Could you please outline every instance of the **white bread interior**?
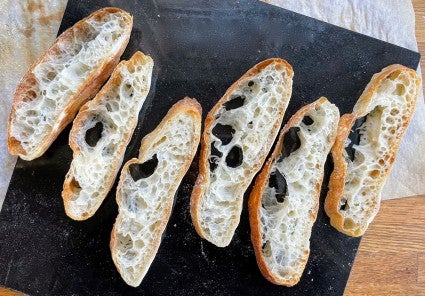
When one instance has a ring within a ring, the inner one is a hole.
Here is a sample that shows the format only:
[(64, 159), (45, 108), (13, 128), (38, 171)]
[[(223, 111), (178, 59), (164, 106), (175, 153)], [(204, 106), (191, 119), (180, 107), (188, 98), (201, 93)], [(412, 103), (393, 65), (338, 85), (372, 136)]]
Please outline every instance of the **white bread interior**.
[[(224, 96), (210, 112), (206, 120), (200, 160), (200, 173), (192, 197), (191, 213), (196, 230), (201, 236), (219, 247), (224, 247), (229, 244), (240, 221), (244, 193), (255, 175), (262, 165), (277, 135), (292, 92), (292, 68), (287, 62), (280, 59), (270, 59), (258, 64), (233, 85), (229, 89)], [(230, 142), (223, 144), (221, 139), (215, 136), (213, 131), (217, 124), (231, 126), (234, 131)], [(242, 151), (241, 163), (234, 167), (227, 165), (227, 158), (235, 148)], [(225, 103), (238, 98), (243, 98), (243, 105), (237, 108), (227, 110)], [(211, 148), (212, 144), (222, 157), (211, 155)], [(216, 164), (215, 169), (211, 170), (209, 162)]]
[[(353, 113), (345, 115), (341, 118), (339, 129), (341, 134), (337, 140), (332, 151), (335, 167), (330, 180), (329, 192), (325, 202), (325, 209), (331, 220), (331, 224), (340, 231), (351, 236), (362, 236), (378, 212), (381, 198), (381, 191), (395, 159), (400, 142), (408, 126), (414, 110), (420, 87), (420, 78), (413, 70), (400, 65), (391, 65), (374, 75), (353, 109)], [(350, 159), (345, 149), (350, 145), (349, 133), (356, 119), (365, 117), (365, 120), (358, 129), (360, 140), (352, 146), (354, 150), (354, 159)]]
[(17, 155), (26, 160), (31, 160), (43, 154), (60, 132), (73, 118), (81, 105), (93, 96), (105, 81), (117, 63), (128, 42), (132, 26), (132, 17), (127, 13), (117, 8), (106, 8), (98, 11), (76, 24), (61, 35), (47, 52), (33, 65), (20, 83), (17, 88), (9, 121), (9, 151), (13, 154)]
[[(127, 145), (137, 124), (139, 113), (149, 92), (153, 67), (153, 60), (140, 52), (136, 52), (129, 61), (122, 61), (114, 71), (110, 79), (93, 100), (88, 102), (82, 107), (73, 124), (70, 135), (70, 145), (74, 153), (70, 169), (66, 176), (62, 194), (67, 215), (76, 220), (83, 220), (92, 216), (100, 206), (112, 186), (122, 162)], [(100, 138), (94, 143), (88, 143), (87, 136), (92, 129), (100, 128), (101, 129)]]
[[(175, 193), (195, 154), (199, 143), (201, 127), (201, 106), (193, 99), (185, 98), (174, 105), (156, 129), (142, 140), (139, 158), (128, 161), (123, 167), (117, 191), (117, 201), (119, 208), (119, 213), (111, 235), (111, 249), (113, 261), (125, 282), (132, 286), (138, 286), (147, 272), (159, 247), (162, 235), (170, 216)], [(132, 168), (140, 164), (144, 165), (155, 160), (156, 166), (151, 164), (145, 175), (137, 177), (131, 173)]]
[[(339, 109), (325, 98), (321, 98), (315, 102), (303, 108), (286, 124), (272, 157), (259, 176), (255, 186), (263, 187), (253, 190), (251, 199), (259, 199), (254, 202), (250, 200), (250, 218), (259, 224), (251, 228), (254, 247), (258, 263), (263, 274), (272, 282), (281, 285), (292, 286), (299, 282), (309, 256), (311, 230), (317, 216), (321, 186), (323, 178), (326, 159), (335, 139), (339, 118)], [(293, 144), (296, 140), (291, 138), (290, 129), (295, 131), (296, 136), (299, 140), (299, 147), (295, 146), (294, 151), (286, 151), (284, 156), (281, 151), (289, 148), (282, 145), (286, 137), (290, 138), (289, 143)], [(284, 178), (286, 187), (279, 184), (277, 193), (276, 184), (269, 181), (272, 175), (275, 179)], [(304, 121), (306, 117), (310, 122)]]

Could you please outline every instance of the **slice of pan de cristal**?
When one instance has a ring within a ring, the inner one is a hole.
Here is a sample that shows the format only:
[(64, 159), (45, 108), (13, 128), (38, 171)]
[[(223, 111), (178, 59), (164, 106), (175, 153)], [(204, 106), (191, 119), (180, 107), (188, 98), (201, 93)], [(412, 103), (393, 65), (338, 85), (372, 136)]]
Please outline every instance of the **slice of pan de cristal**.
[(119, 61), (120, 57), (128, 43), (132, 27), (132, 17), (123, 10), (116, 8), (103, 8), (80, 21), (60, 35), (50, 48), (32, 65), (20, 82), (16, 89), (8, 122), (8, 149), (11, 154), (18, 155), (25, 160), (32, 160), (42, 155), (65, 127), (71, 122), (81, 106), (89, 99), (93, 97), (107, 79)]
[(328, 154), (335, 140), (339, 117), (339, 109), (323, 97), (302, 108), (288, 121), (281, 133), (273, 153), (257, 178), (249, 200), (249, 214), (251, 230), (251, 237), (258, 265), (264, 277), (273, 283), (288, 286), (292, 286), (298, 283), (305, 267), (309, 256), (311, 230), (317, 216), (321, 186), (324, 173), (324, 165)]
[(138, 115), (150, 89), (153, 66), (153, 60), (149, 57), (140, 52), (136, 52), (129, 61), (123, 61), (116, 67), (109, 80), (93, 100), (86, 103), (81, 109), (74, 121), (70, 134), (69, 144), (73, 152), (73, 159), (65, 180), (62, 193), (66, 214), (74, 220), (83, 220), (89, 218), (95, 213), (110, 190), (121, 166), (126, 148), (131, 138), (138, 121)]
[(119, 213), (112, 231), (110, 246), (113, 260), (122, 277), (127, 284), (135, 287), (139, 285), (147, 272), (157, 252), (161, 241), (161, 237), (170, 217), (174, 196), (183, 177), (191, 164), (199, 143), (201, 128), (201, 107), (197, 101), (193, 99), (185, 98), (174, 105), (155, 130), (148, 135), (142, 140), (139, 157), (129, 161), (123, 166), (117, 191), (117, 201), (119, 208)]
[(244, 193), (255, 175), (261, 167), (279, 131), (292, 91), (292, 85), (293, 71), (291, 65), (281, 59), (268, 59), (256, 65), (231, 86), (209, 113), (206, 119), (201, 145), (199, 165), (199, 174), (191, 198), (191, 212), (192, 220), (196, 230), (201, 237), (220, 247), (224, 247), (229, 244), (239, 223)]
[(374, 75), (353, 109), (353, 113), (342, 116), (339, 123), (338, 134), (332, 152), (334, 168), (330, 178), (328, 194), (325, 201), (325, 210), (333, 227), (350, 236), (362, 236), (379, 210), (381, 195), (381, 190), (393, 164), (402, 137), (408, 126), (414, 111), (420, 87), (420, 79), (414, 70), (398, 65), (391, 65)]

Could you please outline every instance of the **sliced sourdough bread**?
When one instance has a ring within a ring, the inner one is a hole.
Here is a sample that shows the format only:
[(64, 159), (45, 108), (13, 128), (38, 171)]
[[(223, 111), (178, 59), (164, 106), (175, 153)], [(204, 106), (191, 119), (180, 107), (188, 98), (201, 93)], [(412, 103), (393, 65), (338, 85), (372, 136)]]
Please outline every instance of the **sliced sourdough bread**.
[(420, 88), (420, 79), (414, 70), (398, 65), (391, 65), (374, 75), (356, 104), (351, 114), (345, 114), (340, 119), (337, 138), (332, 149), (334, 168), (330, 178), (328, 194), (325, 201), (325, 210), (333, 227), (350, 236), (362, 236), (379, 210), (382, 188), (394, 161), (402, 137), (408, 126), (414, 111)]
[(206, 119), (201, 145), (199, 165), (199, 174), (191, 198), (191, 214), (193, 223), (198, 234), (212, 243), (223, 248), (229, 244), (239, 223), (244, 193), (255, 175), (261, 167), (279, 131), (292, 91), (292, 83), (293, 71), (291, 65), (281, 59), (268, 59), (256, 65), (231, 86), (209, 113)]
[(105, 8), (97, 11), (80, 21), (60, 35), (50, 48), (33, 64), (17, 86), (13, 99), (12, 107), (8, 122), (8, 147), (10, 154), (19, 155), (22, 159), (31, 160), (40, 156), (47, 150), (58, 135), (73, 119), (78, 110), (86, 101), (94, 96), (109, 76), (119, 61), (120, 57), (128, 43), (132, 27), (132, 17), (123, 10), (116, 8)]
[(93, 100), (88, 102), (83, 106), (75, 119), (71, 130), (69, 143), (73, 152), (73, 159), (65, 180), (62, 193), (66, 214), (74, 220), (84, 220), (90, 217), (95, 213), (110, 190), (113, 184), (123, 160), (125, 150), (137, 124), (139, 113), (150, 89), (153, 66), (153, 60), (149, 57), (140, 52), (136, 52), (129, 61), (123, 61), (116, 67), (109, 80)]
[(251, 237), (258, 265), (264, 277), (273, 283), (288, 286), (292, 286), (299, 282), (309, 256), (311, 231), (317, 215), (319, 202), (320, 190), (324, 173), (324, 165), (328, 154), (335, 140), (339, 117), (339, 109), (323, 97), (301, 109), (287, 122), (281, 133), (273, 153), (257, 178), (249, 200), (249, 214), (251, 230)]
[(128, 284), (135, 287), (139, 285), (147, 272), (157, 252), (161, 241), (161, 237), (170, 217), (174, 196), (183, 177), (190, 166), (199, 144), (201, 128), (201, 106), (193, 99), (185, 98), (174, 105), (155, 130), (145, 137), (142, 141), (139, 158), (128, 161), (123, 167), (117, 191), (117, 201), (119, 208), (119, 213), (112, 231), (110, 246), (113, 260), (124, 281)]

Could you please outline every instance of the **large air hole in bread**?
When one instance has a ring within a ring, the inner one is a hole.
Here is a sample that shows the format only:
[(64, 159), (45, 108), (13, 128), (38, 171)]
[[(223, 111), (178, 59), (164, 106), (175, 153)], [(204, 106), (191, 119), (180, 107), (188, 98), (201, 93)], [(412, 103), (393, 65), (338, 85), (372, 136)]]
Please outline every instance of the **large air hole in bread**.
[(101, 122), (97, 122), (94, 127), (90, 128), (86, 131), (85, 138), (86, 143), (90, 146), (93, 147), (95, 147), (97, 143), (100, 139), (102, 135), (103, 127), (103, 123)]
[(233, 146), (226, 157), (226, 165), (232, 168), (234, 168), (238, 167), (242, 164), (243, 160), (243, 153), (242, 148), (236, 145), (234, 146)]
[(299, 136), (300, 128), (298, 127), (291, 127), (285, 136), (283, 142), (282, 147), (282, 151), (280, 160), (287, 157), (292, 153), (300, 148), (301, 144), (301, 141)]
[(233, 135), (235, 131), (232, 127), (231, 125), (223, 125), (219, 123), (218, 122), (212, 130), (212, 134), (220, 140), (222, 145), (226, 145), (230, 143), (233, 137)]
[(353, 161), (355, 156), (355, 150), (353, 146), (355, 145), (359, 145), (360, 140), (360, 136), (359, 129), (366, 120), (367, 116), (363, 116), (365, 117), (358, 118), (353, 125), (353, 126), (348, 137), (348, 143), (346, 143), (345, 150), (349, 160)]
[(276, 201), (279, 203), (283, 203), (285, 198), (287, 194), (287, 183), (285, 178), (277, 169), (273, 171), (272, 170), (268, 183), (268, 187), (273, 188), (274, 188)]
[(156, 168), (158, 165), (158, 159), (156, 153), (152, 158), (148, 160), (143, 163), (134, 163), (129, 166), (129, 172), (132, 178), (135, 182), (141, 179), (147, 178), (151, 176), (154, 172)]
[(242, 96), (237, 96), (231, 97), (231, 99), (227, 102), (223, 104), (223, 105), (226, 110), (227, 111), (235, 109), (242, 107), (245, 101), (245, 96), (241, 95)]
[(310, 116), (304, 116), (302, 120), (303, 123), (307, 126), (311, 125), (315, 122), (314, 121)]

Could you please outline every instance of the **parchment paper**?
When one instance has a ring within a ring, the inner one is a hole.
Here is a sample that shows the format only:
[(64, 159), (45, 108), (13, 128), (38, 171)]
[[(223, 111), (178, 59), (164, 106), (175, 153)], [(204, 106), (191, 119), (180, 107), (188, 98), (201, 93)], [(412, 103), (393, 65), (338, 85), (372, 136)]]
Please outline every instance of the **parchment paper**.
[[(63, 0), (26, 0), (20, 1), (2, 0), (0, 4), (0, 121), (1, 127), (0, 132), (0, 210), (4, 199), (16, 159), (8, 153), (6, 142), (7, 117), (10, 110), (13, 92), (20, 79), (27, 69), (52, 42), (55, 38), (67, 1)], [(388, 1), (382, 0), (274, 0), (266, 2), (334, 24), (352, 30), (417, 51), (414, 27), (414, 11), (410, 0)], [(424, 115), (425, 107), (422, 94), (414, 116), (401, 145), (396, 162), (384, 188), (382, 196), (385, 199), (416, 195), (425, 193), (425, 174), (421, 173), (425, 165), (425, 160), (421, 152), (425, 146), (425, 120)]]

